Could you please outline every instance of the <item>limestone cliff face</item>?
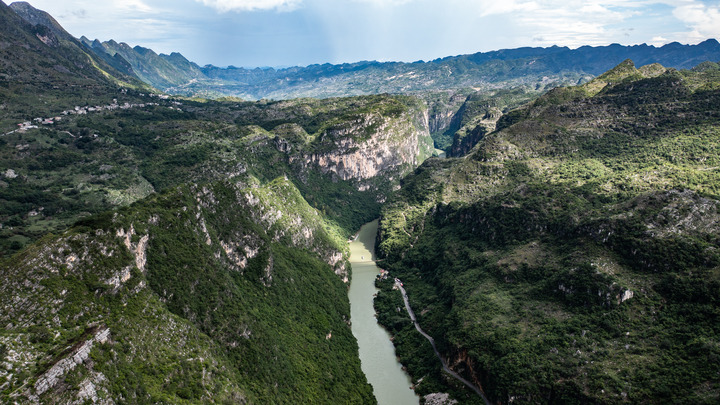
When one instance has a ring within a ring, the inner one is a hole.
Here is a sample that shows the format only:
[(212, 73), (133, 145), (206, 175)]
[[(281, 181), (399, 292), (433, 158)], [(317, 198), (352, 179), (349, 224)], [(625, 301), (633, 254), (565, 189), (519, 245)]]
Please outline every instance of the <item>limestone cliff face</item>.
[(365, 114), (355, 119), (330, 128), (321, 133), (316, 141), (313, 150), (296, 158), (305, 168), (314, 167), (325, 173), (332, 173), (340, 180), (356, 180), (359, 189), (367, 189), (369, 180), (382, 174), (389, 180), (397, 179), (423, 162), (432, 152), (432, 141), (429, 131), (427, 110), (423, 108), (412, 108), (396, 117), (376, 114)]
[(466, 92), (453, 90), (438, 93), (434, 98), (432, 94), (426, 96), (426, 100), (429, 110), (429, 129), (432, 134), (443, 133), (453, 124), (453, 120), (460, 109), (465, 103), (467, 96)]
[[(197, 401), (243, 403), (246, 397), (264, 398), (265, 393), (253, 391), (249, 386), (272, 386), (276, 381), (253, 382), (231, 375), (226, 371), (242, 367), (218, 353), (230, 349), (243, 354), (260, 352), (255, 341), (280, 343), (273, 340), (278, 329), (299, 327), (308, 321), (300, 319), (295, 326), (269, 326), (266, 318), (253, 312), (280, 313), (282, 308), (303, 306), (315, 317), (322, 307), (342, 306), (348, 278), (347, 248), (342, 237), (311, 208), (288, 179), (281, 177), (263, 186), (255, 179), (186, 186), (125, 211), (106, 215), (60, 236), (49, 238), (21, 255), (10, 265), (0, 266), (0, 275), (4, 281), (0, 287), (0, 345), (7, 354), (0, 358), (4, 388), (13, 387), (12, 396), (0, 398), (0, 402), (43, 403), (59, 397), (58, 404), (105, 398), (107, 404), (122, 397), (114, 381), (123, 376), (119, 369), (139, 370), (138, 362), (146, 362), (149, 355), (157, 368), (201, 360), (202, 366), (181, 371), (183, 381), (201, 381), (202, 390), (178, 395), (197, 395)], [(319, 330), (306, 329), (322, 337), (322, 346), (330, 329), (335, 336), (349, 337), (348, 312), (329, 315)], [(311, 286), (324, 289), (322, 298), (307, 296)], [(360, 376), (359, 363), (342, 367)], [(287, 290), (298, 294), (294, 298), (286, 295)], [(217, 300), (205, 308), (206, 300)], [(293, 323), (293, 317), (279, 325)], [(352, 352), (358, 349), (351, 345), (346, 349)], [(153, 376), (140, 376), (150, 382)]]

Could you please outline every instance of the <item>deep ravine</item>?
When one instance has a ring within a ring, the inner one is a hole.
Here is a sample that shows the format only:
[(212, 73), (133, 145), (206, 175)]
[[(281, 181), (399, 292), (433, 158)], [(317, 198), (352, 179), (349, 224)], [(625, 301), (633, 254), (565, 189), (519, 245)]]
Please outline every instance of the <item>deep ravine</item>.
[(374, 245), (377, 232), (378, 220), (363, 225), (355, 241), (350, 244), (351, 251), (352, 279), (349, 295), (351, 310), (352, 331), (358, 342), (361, 367), (373, 389), (379, 405), (388, 405), (419, 404), (419, 399), (410, 387), (412, 383), (409, 377), (396, 358), (394, 347), (386, 330), (377, 323), (373, 302), (374, 295), (378, 291), (374, 284), (375, 277), (380, 272), (374, 261)]

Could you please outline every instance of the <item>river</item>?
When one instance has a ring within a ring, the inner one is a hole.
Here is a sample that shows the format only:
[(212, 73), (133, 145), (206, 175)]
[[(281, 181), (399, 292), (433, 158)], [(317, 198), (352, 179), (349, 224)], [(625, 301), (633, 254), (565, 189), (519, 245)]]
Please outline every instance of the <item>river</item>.
[(367, 224), (363, 225), (355, 241), (350, 242), (352, 270), (352, 278), (349, 294), (351, 309), (352, 332), (358, 341), (361, 367), (373, 389), (379, 405), (399, 405), (410, 404), (415, 405), (419, 404), (419, 399), (411, 388), (411, 380), (401, 367), (396, 358), (395, 351), (388, 332), (377, 323), (373, 306), (373, 296), (378, 291), (374, 284), (375, 278), (380, 269), (375, 265), (374, 247), (378, 224), (376, 220)]

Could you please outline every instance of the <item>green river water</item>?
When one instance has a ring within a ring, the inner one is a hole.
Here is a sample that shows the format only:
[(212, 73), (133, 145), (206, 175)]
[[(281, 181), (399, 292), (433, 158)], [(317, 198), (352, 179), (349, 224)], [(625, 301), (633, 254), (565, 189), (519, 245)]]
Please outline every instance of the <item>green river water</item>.
[(379, 274), (379, 268), (375, 265), (374, 247), (378, 224), (377, 220), (363, 225), (355, 241), (350, 242), (352, 270), (352, 280), (349, 292), (349, 298), (351, 305), (351, 312), (352, 332), (358, 341), (361, 367), (373, 389), (379, 405), (390, 405), (419, 404), (419, 399), (411, 388), (411, 380), (401, 367), (395, 356), (394, 347), (386, 330), (377, 323), (373, 306), (373, 297), (377, 290), (374, 285), (375, 276)]

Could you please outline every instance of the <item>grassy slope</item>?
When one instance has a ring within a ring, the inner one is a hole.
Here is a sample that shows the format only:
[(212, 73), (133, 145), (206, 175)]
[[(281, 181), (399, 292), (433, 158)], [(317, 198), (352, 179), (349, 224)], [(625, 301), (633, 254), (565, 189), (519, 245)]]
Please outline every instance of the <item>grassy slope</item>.
[[(457, 370), (481, 384), (493, 400), (522, 402), (593, 403), (688, 401), (699, 403), (715, 403), (720, 393), (717, 383), (720, 281), (717, 232), (718, 200), (718, 117), (720, 72), (714, 63), (693, 71), (666, 71), (656, 66), (639, 69), (625, 63), (582, 87), (553, 90), (524, 109), (511, 113), (500, 124), (501, 130), (487, 136), (467, 158), (428, 162), (407, 180), (403, 189), (383, 210), (379, 251), (386, 257), (385, 265), (403, 279), (423, 328), (434, 336)], [(385, 285), (376, 305), (384, 312), (380, 320), (397, 334), (398, 350), (416, 379), (428, 375), (419, 386), (420, 393), (449, 388), (406, 320), (393, 312), (400, 299)], [(478, 401), (458, 388), (455, 395), (469, 403)]]

